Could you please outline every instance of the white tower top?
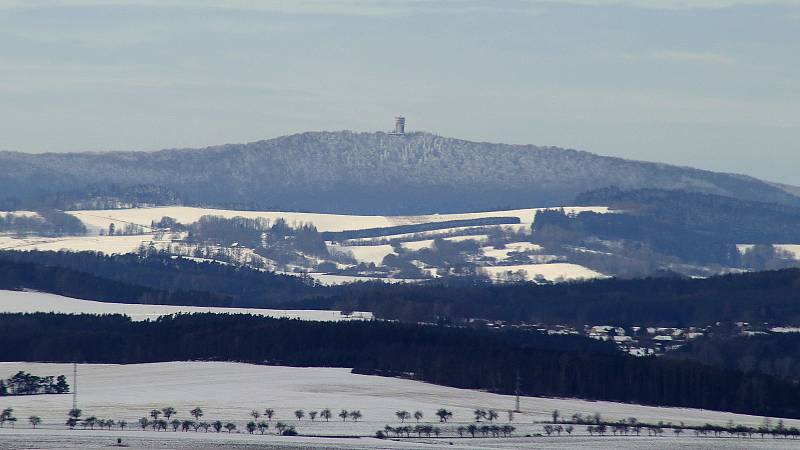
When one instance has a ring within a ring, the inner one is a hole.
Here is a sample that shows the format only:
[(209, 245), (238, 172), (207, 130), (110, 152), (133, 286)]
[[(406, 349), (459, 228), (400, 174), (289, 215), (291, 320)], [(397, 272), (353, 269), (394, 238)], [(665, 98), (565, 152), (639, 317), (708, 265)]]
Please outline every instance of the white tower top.
[(404, 126), (405, 128), (405, 117), (401, 116), (397, 116), (395, 119), (395, 127), (394, 131), (389, 133), (391, 135), (404, 135), (405, 133)]

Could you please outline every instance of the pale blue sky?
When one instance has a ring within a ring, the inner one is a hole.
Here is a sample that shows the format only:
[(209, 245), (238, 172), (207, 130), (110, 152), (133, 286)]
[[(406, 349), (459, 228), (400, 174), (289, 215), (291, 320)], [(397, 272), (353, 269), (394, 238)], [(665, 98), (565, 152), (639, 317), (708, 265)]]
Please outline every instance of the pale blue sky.
[(342, 1), (64, 0), (0, 0), (0, 149), (26, 151), (145, 150), (250, 141), (310, 130), (389, 130), (394, 114), (406, 114), (408, 128), (468, 139), (571, 147), (603, 154), (737, 172), (800, 186), (800, 0), (630, 0), (510, 1), (360, 0)]

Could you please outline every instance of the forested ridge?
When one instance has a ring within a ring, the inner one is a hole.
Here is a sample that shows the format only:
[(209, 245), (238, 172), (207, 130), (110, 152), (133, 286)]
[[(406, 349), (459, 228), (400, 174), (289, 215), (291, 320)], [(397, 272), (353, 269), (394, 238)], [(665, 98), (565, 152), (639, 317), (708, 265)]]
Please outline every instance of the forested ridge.
[(150, 288), (105, 278), (67, 268), (47, 266), (34, 263), (18, 263), (0, 260), (0, 289), (11, 290), (29, 289), (83, 299), (119, 303), (181, 305), (188, 304), (198, 306), (231, 306), (231, 298), (209, 292), (178, 289), (169, 291)]
[(612, 186), (624, 189), (656, 188), (683, 189), (800, 206), (800, 198), (766, 182), (749, 177), (600, 156), (586, 152), (557, 148), (466, 141), (419, 132), (402, 135), (344, 132), (310, 132), (244, 144), (232, 144), (200, 149), (166, 150), (154, 152), (76, 153), (25, 154), (0, 151), (0, 185), (7, 187), (0, 196), (0, 209), (28, 209), (47, 206), (62, 209), (112, 207), (116, 204), (187, 205), (249, 209), (371, 214), (420, 214), (567, 205), (581, 192)]
[(611, 323), (622, 326), (649, 325), (672, 326), (707, 325), (722, 321), (742, 321), (755, 323), (800, 324), (800, 269), (783, 270), (719, 276), (706, 279), (691, 279), (671, 277), (625, 280), (611, 279), (549, 285), (526, 283), (507, 285), (453, 283), (389, 286), (378, 285), (345, 287), (336, 290), (337, 294), (330, 302), (333, 309), (342, 308), (372, 311), (379, 317), (413, 321), (415, 319), (432, 321), (439, 317), (466, 318), (472, 317), (503, 320), (578, 325)]
[[(565, 256), (568, 261), (589, 267), (599, 272), (629, 278), (648, 276), (670, 271), (692, 276), (707, 276), (724, 272), (732, 268), (758, 271), (794, 267), (800, 264), (794, 255), (772, 244), (800, 244), (800, 208), (791, 206), (704, 193), (659, 189), (624, 190), (613, 187), (580, 194), (575, 203), (585, 205), (607, 205), (615, 214), (599, 214), (591, 212), (568, 214), (558, 208), (537, 212), (531, 239), (551, 253)], [(743, 248), (738, 244), (755, 244)]]
[(762, 244), (787, 243), (800, 243), (800, 207), (787, 205), (705, 193), (674, 190), (652, 189), (623, 190), (614, 187), (583, 193), (577, 197), (576, 203), (584, 205), (606, 205), (648, 219), (648, 224), (657, 224), (668, 225), (700, 236), (704, 236), (716, 242)]
[[(673, 223), (638, 214), (601, 214), (590, 212), (585, 212), (575, 215), (568, 215), (558, 209), (537, 212), (533, 228), (533, 237), (548, 248), (553, 248), (560, 245), (574, 245), (583, 246), (593, 238), (602, 242), (627, 243), (627, 254), (636, 251), (641, 255), (651, 252), (676, 257), (680, 260), (697, 264), (718, 264), (728, 267), (738, 267), (740, 263), (740, 255), (736, 246), (736, 241), (729, 241), (713, 234), (700, 232), (678, 227)], [(645, 260), (657, 260), (654, 256)], [(608, 250), (604, 246), (600, 250)]]
[(670, 358), (692, 360), (720, 367), (739, 370), (746, 373), (763, 373), (773, 375), (795, 383), (800, 383), (800, 333), (796, 332), (757, 334), (752, 336), (730, 335), (716, 333), (711, 336), (691, 341), (677, 351), (666, 354)]
[(528, 283), (498, 285), (479, 280), (434, 281), (427, 283), (391, 285), (377, 282), (325, 287), (294, 277), (216, 263), (198, 262), (159, 254), (144, 258), (133, 255), (102, 256), (90, 253), (22, 252), (0, 252), (0, 285), (5, 289), (31, 289), (100, 301), (212, 306), (372, 311), (377, 317), (412, 322), (460, 321), (476, 318), (514, 322), (533, 322), (576, 325), (610, 323), (620, 326), (649, 325), (674, 326), (707, 325), (723, 321), (800, 325), (800, 269), (735, 274), (699, 279), (668, 277), (627, 280), (611, 279), (582, 282), (539, 285)]
[(514, 392), (518, 370), (523, 395), (575, 397), (647, 404), (693, 407), (784, 417), (800, 417), (800, 387), (765, 375), (746, 375), (736, 371), (717, 369), (693, 362), (629, 357), (604, 344), (573, 336), (548, 336), (532, 332), (502, 331), (380, 322), (323, 323), (236, 315), (196, 314), (161, 318), (155, 321), (133, 322), (121, 316), (39, 314), (0, 314), (0, 335), (4, 336), (4, 344), (0, 349), (0, 361), (34, 360), (62, 362), (77, 361), (97, 363), (137, 363), (183, 360), (219, 360), (297, 366), (352, 367), (356, 373), (402, 376), (442, 385), (510, 394)]
[[(0, 252), (0, 263), (5, 263), (9, 269), (0, 271), (0, 282), (9, 288), (26, 288), (99, 301), (118, 301), (128, 303), (157, 303), (152, 301), (137, 301), (139, 289), (143, 292), (159, 292), (162, 297), (161, 304), (206, 306), (267, 307), (295, 301), (315, 292), (317, 288), (304, 282), (301, 278), (253, 269), (210, 262), (200, 262), (158, 254), (143, 258), (133, 254), (115, 255), (104, 255), (88, 252)], [(95, 281), (88, 283), (82, 279), (88, 275)], [(22, 263), (28, 264), (15, 270), (10, 269)]]

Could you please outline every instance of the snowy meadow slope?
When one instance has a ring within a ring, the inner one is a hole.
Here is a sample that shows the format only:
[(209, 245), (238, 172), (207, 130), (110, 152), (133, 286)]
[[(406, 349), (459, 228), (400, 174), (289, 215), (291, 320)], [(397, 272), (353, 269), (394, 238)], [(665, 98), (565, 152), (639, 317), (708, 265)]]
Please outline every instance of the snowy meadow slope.
[[(67, 212), (82, 221), (88, 228), (96, 230), (107, 229), (110, 223), (131, 223), (146, 226), (166, 216), (175, 218), (179, 222), (188, 224), (195, 222), (205, 215), (219, 216), (228, 218), (239, 217), (267, 219), (273, 221), (282, 217), (289, 223), (309, 223), (314, 225), (318, 231), (335, 231), (356, 230), (404, 225), (499, 217), (511, 217), (518, 218), (520, 224), (530, 227), (536, 212), (546, 208), (533, 208), (462, 213), (391, 216), (383, 215), (357, 215), (269, 211), (234, 210), (177, 206), (138, 208), (103, 210), (80, 210)], [(608, 211), (607, 207), (564, 206), (565, 211), (570, 214), (586, 211), (602, 213)]]
[[(86, 414), (127, 421), (132, 429), (138, 428), (136, 421), (153, 409), (174, 406), (180, 419), (189, 418), (190, 409), (200, 405), (204, 412), (203, 420), (232, 421), (242, 430), (251, 410), (275, 409), (273, 424), (279, 421), (294, 425), (302, 435), (369, 436), (386, 425), (401, 425), (394, 413), (399, 410), (423, 411), (423, 422), (432, 422), (446, 429), (473, 422), (473, 409), (495, 409), (501, 413), (498, 423), (509, 423), (505, 411), (514, 407), (514, 397), (439, 386), (409, 380), (351, 374), (349, 369), (327, 368), (300, 368), (215, 362), (172, 362), (168, 363), (125, 365), (79, 365), (78, 405)], [(635, 417), (641, 422), (656, 423), (660, 421), (693, 425), (711, 423), (723, 425), (730, 420), (736, 423), (756, 426), (763, 421), (761, 417), (702, 410), (654, 407), (608, 402), (593, 402), (581, 400), (522, 397), (521, 412), (515, 415), (512, 423), (517, 429), (516, 436), (542, 433), (542, 422), (550, 421), (552, 410), (559, 410), (562, 416), (568, 417), (575, 413), (586, 414), (600, 413), (605, 420), (613, 421)], [(72, 395), (35, 395), (3, 398), (0, 406), (13, 408), (16, 416), (39, 415), (43, 420), (42, 429), (63, 429), (64, 416), (71, 406)], [(29, 363), (0, 363), (0, 376), (8, 376), (20, 370), (41, 374), (72, 374), (71, 364)], [(362, 411), (363, 418), (357, 421), (295, 419), (293, 412), (299, 409), (310, 411), (324, 408), (337, 412), (341, 409)], [(433, 412), (443, 407), (454, 412), (450, 423), (440, 425)], [(491, 447), (513, 448), (513, 440), (500, 441), (504, 444), (478, 441)], [(785, 420), (786, 427), (800, 425), (800, 420)], [(576, 435), (585, 435), (579, 426)], [(711, 438), (694, 442), (699, 445)], [(191, 437), (195, 433), (180, 433)]]
[(372, 314), (368, 312), (354, 312), (350, 314), (344, 314), (340, 311), (322, 310), (284, 310), (249, 308), (204, 307), (113, 303), (76, 299), (47, 293), (33, 292), (10, 291), (0, 290), (0, 313), (24, 313), (49, 312), (69, 314), (119, 314), (129, 316), (133, 321), (153, 320), (163, 316), (178, 314), (201, 313), (232, 314), (249, 314), (267, 317), (322, 321), (367, 320), (372, 319)]

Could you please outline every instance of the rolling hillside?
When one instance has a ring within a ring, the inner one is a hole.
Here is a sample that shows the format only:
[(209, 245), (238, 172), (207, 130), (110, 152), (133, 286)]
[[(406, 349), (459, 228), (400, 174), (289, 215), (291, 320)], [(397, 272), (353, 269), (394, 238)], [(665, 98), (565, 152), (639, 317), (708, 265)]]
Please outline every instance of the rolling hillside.
[(790, 205), (800, 205), (800, 199), (783, 188), (747, 176), (709, 172), (695, 169), (605, 157), (586, 152), (549, 147), (472, 142), (420, 132), (402, 135), (344, 132), (311, 132), (244, 144), (231, 144), (206, 148), (137, 152), (46, 154), (0, 153), (0, 184), (6, 188), (0, 199), (0, 209), (10, 210), (49, 206), (68, 210), (126, 203), (206, 205), (218, 207), (358, 214), (416, 214), (508, 209), (570, 204), (579, 193), (604, 187), (678, 189)]

